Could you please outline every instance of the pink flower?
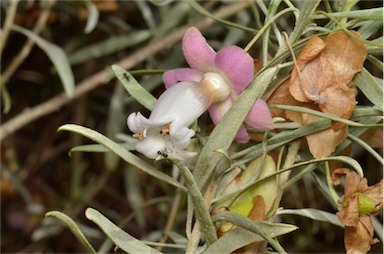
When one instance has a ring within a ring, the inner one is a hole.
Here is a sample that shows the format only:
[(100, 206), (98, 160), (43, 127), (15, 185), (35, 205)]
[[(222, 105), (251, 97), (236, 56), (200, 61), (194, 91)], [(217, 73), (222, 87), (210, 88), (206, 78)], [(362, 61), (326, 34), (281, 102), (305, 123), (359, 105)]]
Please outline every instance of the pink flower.
[[(163, 81), (167, 89), (180, 82), (192, 82), (197, 83), (203, 80), (207, 74), (215, 76), (217, 80), (223, 80), (224, 85), (229, 85), (230, 95), (223, 100), (216, 101), (208, 108), (212, 121), (217, 124), (234, 102), (240, 94), (253, 79), (254, 69), (254, 64), (253, 60), (242, 48), (235, 46), (229, 46), (224, 48), (217, 52), (215, 52), (197, 28), (192, 27), (187, 30), (184, 36), (182, 44), (183, 52), (187, 62), (191, 68), (179, 68), (165, 72), (163, 76)], [(271, 115), (266, 103), (261, 99), (257, 99), (246, 118), (245, 123), (256, 129), (264, 131), (272, 130), (274, 126)], [(250, 138), (243, 124), (236, 135), (236, 140), (240, 142), (247, 142)]]

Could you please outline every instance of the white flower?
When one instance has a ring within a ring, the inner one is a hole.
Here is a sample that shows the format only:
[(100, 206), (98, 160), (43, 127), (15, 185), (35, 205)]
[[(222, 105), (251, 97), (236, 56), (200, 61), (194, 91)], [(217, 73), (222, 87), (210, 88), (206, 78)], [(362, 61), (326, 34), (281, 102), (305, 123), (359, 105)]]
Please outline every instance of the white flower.
[(155, 159), (159, 155), (167, 156), (171, 154), (174, 159), (186, 160), (196, 155), (196, 153), (185, 151), (189, 144), (191, 139), (195, 135), (195, 131), (189, 128), (192, 123), (205, 112), (212, 103), (225, 100), (231, 93), (231, 89), (226, 80), (220, 75), (216, 73), (206, 73), (200, 81), (192, 82), (180, 82), (169, 88), (160, 96), (154, 109), (147, 120), (140, 112), (130, 114), (127, 120), (128, 127), (139, 140), (135, 148), (139, 152), (151, 159)]

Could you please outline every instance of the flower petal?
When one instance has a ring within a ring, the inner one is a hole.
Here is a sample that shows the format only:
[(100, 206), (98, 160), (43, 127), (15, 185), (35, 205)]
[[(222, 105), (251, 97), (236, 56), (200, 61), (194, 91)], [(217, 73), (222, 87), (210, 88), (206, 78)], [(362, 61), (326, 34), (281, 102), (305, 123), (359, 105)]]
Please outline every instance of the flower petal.
[(245, 120), (245, 122), (256, 129), (264, 131), (268, 131), (274, 129), (274, 124), (272, 118), (271, 113), (265, 101), (261, 99), (257, 99), (253, 106), (252, 107)]
[(158, 156), (158, 152), (161, 151), (165, 151), (167, 146), (167, 142), (166, 141), (162, 136), (163, 135), (156, 134), (158, 135), (147, 135), (147, 137), (143, 139), (139, 140), (135, 147), (135, 150), (141, 153), (150, 159), (154, 159)]
[(176, 159), (181, 160), (188, 160), (195, 156), (196, 156), (197, 152), (192, 152), (186, 151), (181, 148), (175, 144), (173, 142), (170, 136), (166, 135), (165, 137), (157, 132), (155, 133), (152, 132), (151, 134), (147, 135), (147, 137), (139, 141), (136, 145), (135, 150), (141, 153), (150, 159), (155, 159), (161, 154), (169, 155)]
[(128, 128), (134, 133), (139, 133), (143, 132), (146, 128), (160, 127), (170, 122), (170, 120), (166, 119), (162, 121), (154, 121), (146, 118), (139, 112), (135, 113), (131, 113), (128, 118), (127, 121)]
[[(208, 110), (212, 120), (215, 125), (217, 125), (220, 120), (233, 104), (233, 100), (229, 97), (228, 99), (222, 102), (212, 104), (209, 108)], [(235, 139), (239, 142), (244, 143), (248, 142), (250, 138), (244, 126), (242, 124), (238, 132), (235, 137)]]
[(239, 94), (243, 91), (248, 84), (252, 81), (254, 72), (254, 62), (251, 56), (241, 48), (236, 46), (228, 46), (219, 51), (214, 59), (214, 63), (215, 67), (221, 71), (231, 83), (235, 92)]
[(166, 88), (167, 89), (173, 85), (174, 85), (179, 82), (198, 82), (202, 79), (203, 73), (197, 70), (189, 68), (179, 68), (177, 69), (169, 70), (164, 73), (162, 78), (164, 84)]
[(206, 111), (209, 106), (209, 96), (204, 91), (202, 87), (197, 83), (183, 82), (179, 82), (178, 84), (169, 88), (159, 97), (156, 105), (149, 118), (152, 121), (158, 123), (171, 123), (171, 128), (176, 132), (184, 127), (188, 127), (189, 126)]
[(190, 142), (191, 138), (195, 135), (195, 131), (186, 127), (184, 127), (180, 129), (175, 132), (173, 127), (175, 126), (171, 124), (170, 129), (170, 135), (172, 138), (178, 145), (181, 149), (183, 149), (187, 148)]
[(192, 69), (196, 69), (202, 71), (211, 71), (211, 66), (213, 66), (214, 59), (216, 55), (216, 53), (208, 43), (199, 30), (195, 27), (190, 27), (186, 32), (183, 38), (182, 47), (185, 58), (189, 65)]
[(245, 125), (241, 125), (235, 137), (236, 138), (234, 139), (240, 143), (247, 143), (250, 139), (250, 137), (245, 127), (243, 126)]

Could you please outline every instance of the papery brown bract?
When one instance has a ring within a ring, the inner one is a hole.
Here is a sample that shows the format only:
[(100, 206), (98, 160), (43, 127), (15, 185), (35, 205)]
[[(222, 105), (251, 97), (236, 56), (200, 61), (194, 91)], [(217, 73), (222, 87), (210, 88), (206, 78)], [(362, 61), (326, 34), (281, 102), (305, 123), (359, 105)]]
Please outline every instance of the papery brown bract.
[[(353, 76), (362, 69), (367, 53), (367, 49), (361, 41), (358, 32), (350, 31), (351, 36), (343, 31), (331, 33), (324, 42), (317, 36), (312, 36), (307, 43), (298, 57), (294, 68), (289, 79), (283, 81), (267, 100), (268, 104), (281, 104), (305, 107), (311, 109), (323, 112), (341, 118), (349, 119), (355, 109), (357, 89), (352, 81)], [(309, 149), (312, 154), (315, 158), (319, 158), (329, 156), (334, 151), (336, 146), (345, 138), (348, 132), (347, 126), (341, 123), (333, 122), (330, 129), (323, 130), (306, 136)], [(285, 110), (272, 110), (272, 116), (281, 116), (304, 125), (308, 124), (319, 119), (319, 117), (303, 113)]]
[(356, 226), (354, 227), (349, 226), (345, 226), (344, 233), (344, 242), (347, 253), (366, 253), (370, 250), (372, 245), (378, 242), (378, 239), (373, 239), (374, 231), (372, 223), (370, 216), (366, 215), (365, 216), (361, 216)]
[[(376, 215), (379, 211), (383, 209), (383, 180), (372, 186), (368, 186), (367, 179), (360, 176), (357, 173), (346, 168), (337, 168), (332, 175), (332, 182), (337, 185), (343, 176), (346, 176), (346, 180), (344, 190), (344, 195), (339, 202), (342, 205), (343, 209), (336, 214), (340, 221), (345, 225), (344, 236), (345, 247), (348, 253), (365, 253), (369, 251), (372, 245), (379, 241), (373, 238), (374, 234), (374, 230), (371, 220), (370, 215)], [(368, 198), (373, 204), (370, 211), (363, 207), (361, 207), (362, 203), (358, 198), (363, 194), (364, 198)], [(365, 211), (363, 215), (361, 211)]]

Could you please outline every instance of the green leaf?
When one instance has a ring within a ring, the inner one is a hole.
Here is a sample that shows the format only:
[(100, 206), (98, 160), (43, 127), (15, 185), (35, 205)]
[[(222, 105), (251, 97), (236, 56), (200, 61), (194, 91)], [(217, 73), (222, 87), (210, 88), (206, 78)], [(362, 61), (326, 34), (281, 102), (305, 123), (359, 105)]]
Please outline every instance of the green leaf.
[(87, 219), (91, 220), (101, 228), (104, 232), (119, 248), (128, 253), (162, 253), (155, 249), (148, 246), (142, 243), (142, 242), (125, 232), (113, 223), (107, 218), (95, 209), (88, 208), (85, 212)]
[(45, 214), (46, 217), (51, 216), (56, 218), (60, 220), (65, 223), (76, 237), (90, 252), (95, 253), (96, 253), (95, 249), (92, 246), (88, 241), (84, 235), (76, 224), (70, 217), (63, 213), (58, 211), (51, 211)]
[(139, 84), (131, 74), (119, 66), (117, 65), (112, 65), (112, 68), (116, 76), (123, 85), (130, 95), (136, 99), (139, 103), (149, 110), (152, 111), (156, 105), (157, 99)]
[(297, 106), (281, 105), (270, 105), (268, 106), (272, 109), (281, 109), (304, 113), (317, 116), (338, 122), (343, 123), (349, 126), (360, 127), (364, 128), (365, 127), (379, 127), (383, 125), (381, 124), (364, 124), (356, 122), (343, 118), (338, 117), (328, 114), (315, 110), (304, 107)]
[(251, 32), (257, 33), (258, 31), (252, 28), (244, 26), (219, 18), (214, 15), (213, 15), (199, 4), (194, 0), (187, 0), (187, 1), (191, 6), (194, 9), (201, 14), (210, 18), (214, 20), (227, 26), (236, 28)]
[(123, 148), (113, 141), (101, 134), (91, 129), (82, 126), (71, 124), (67, 124), (60, 127), (57, 131), (70, 131), (84, 136), (106, 147), (119, 156), (128, 163), (154, 177), (169, 184), (179, 188), (186, 191), (185, 187), (171, 177), (159, 171), (151, 165), (141, 159), (132, 153)]
[(0, 89), (1, 97), (4, 109), (3, 110), (4, 114), (9, 113), (9, 112), (11, 108), (11, 98), (8, 91), (7, 87), (3, 84), (0, 84)]
[(85, 47), (78, 50), (69, 55), (69, 60), (71, 64), (77, 64), (85, 62), (89, 60), (105, 56), (111, 54), (142, 42), (148, 39), (151, 35), (149, 31), (144, 30), (133, 33), (116, 36), (110, 38)]
[(383, 165), (384, 165), (384, 162), (382, 156), (377, 152), (368, 144), (361, 139), (351, 134), (347, 134), (348, 139), (349, 139), (360, 145), (363, 148), (374, 157), (377, 161)]
[(237, 214), (229, 212), (220, 212), (219, 214), (212, 216), (213, 221), (224, 220), (256, 234), (257, 234), (269, 243), (274, 249), (280, 253), (286, 253), (280, 244), (273, 238), (279, 235), (285, 234), (293, 231), (299, 228), (294, 225), (279, 223), (274, 223), (262, 221), (252, 221), (248, 218), (244, 216)]
[[(203, 252), (207, 254), (214, 253), (232, 253), (236, 250), (252, 243), (257, 242), (264, 241), (264, 239), (259, 235), (242, 228), (238, 227), (226, 233), (210, 246)], [(298, 228), (287, 224), (278, 224), (275, 229), (268, 224), (268, 228), (263, 229), (272, 237), (275, 237), (289, 233)], [(285, 226), (288, 225), (288, 227)]]
[(294, 215), (298, 215), (309, 218), (315, 220), (324, 222), (328, 222), (340, 227), (344, 227), (344, 226), (339, 220), (336, 215), (328, 212), (316, 209), (309, 208), (307, 209), (284, 209), (277, 212), (277, 215), (282, 215), (287, 214)]
[[(296, 168), (314, 163), (329, 161), (339, 161), (348, 164), (362, 177), (364, 177), (364, 172), (360, 164), (354, 159), (350, 157), (346, 156), (334, 156), (330, 157), (326, 157), (324, 158), (314, 159), (310, 160), (294, 164), (291, 166), (287, 168), (285, 168), (279, 171), (280, 173), (283, 171), (292, 170), (290, 169)], [(261, 180), (263, 179), (258, 179)]]
[(370, 9), (358, 10), (353, 11), (343, 12), (338, 12), (328, 13), (329, 16), (336, 18), (352, 18), (361, 19), (378, 20), (382, 21), (383, 19), (383, 8), (374, 8)]
[[(69, 151), (69, 155), (70, 154), (74, 152), (93, 152), (100, 153), (111, 152), (111, 150), (102, 145), (96, 144), (91, 144), (89, 145), (83, 145), (74, 147)], [(135, 149), (135, 143), (118, 143), (118, 145), (125, 149), (129, 151), (131, 151)]]
[(377, 79), (370, 74), (364, 67), (362, 71), (355, 75), (354, 79), (353, 80), (356, 85), (371, 102), (379, 108), (382, 109), (383, 103), (383, 88), (382, 84), (379, 83)]
[(382, 20), (376, 21), (372, 20), (368, 20), (366, 21), (362, 21), (364, 22), (357, 32), (359, 33), (362, 38), (367, 40), (369, 38), (374, 34), (383, 28), (383, 24)]
[(99, 12), (96, 6), (92, 1), (88, 0), (86, 0), (85, 3), (88, 13), (88, 17), (86, 26), (84, 30), (85, 33), (89, 33), (93, 31), (96, 26), (98, 22), (99, 16)]
[(52, 43), (47, 41), (41, 37), (31, 31), (16, 25), (12, 25), (12, 29), (21, 33), (26, 36), (37, 44), (48, 56), (54, 65), (62, 82), (65, 91), (68, 97), (72, 97), (74, 95), (75, 87), (75, 83), (73, 73), (70, 66), (67, 56), (63, 49)]
[(302, 5), (299, 14), (299, 16), (295, 23), (294, 28), (292, 32), (289, 37), (289, 41), (291, 45), (295, 44), (296, 41), (302, 36), (303, 32), (312, 19), (312, 15), (321, 1), (319, 0), (312, 0), (310, 1), (302, 1)]
[(204, 186), (222, 155), (216, 152), (214, 152), (220, 149), (227, 150), (231, 144), (237, 132), (255, 101), (258, 98), (262, 96), (270, 82), (277, 72), (277, 68), (273, 67), (265, 70), (258, 76), (251, 83), (240, 95), (236, 101), (220, 121), (218, 125), (214, 128), (201, 152), (195, 167), (194, 174), (197, 181), (200, 187)]

